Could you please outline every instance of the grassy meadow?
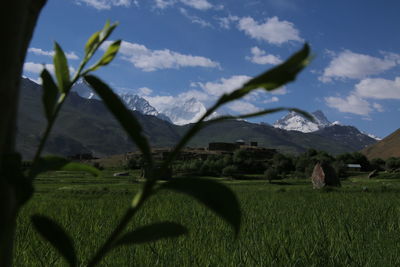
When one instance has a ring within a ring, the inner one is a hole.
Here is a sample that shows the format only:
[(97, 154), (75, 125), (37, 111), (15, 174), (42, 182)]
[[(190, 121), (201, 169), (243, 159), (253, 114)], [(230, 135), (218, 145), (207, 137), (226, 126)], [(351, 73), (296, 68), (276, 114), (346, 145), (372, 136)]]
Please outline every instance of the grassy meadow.
[[(221, 180), (237, 194), (241, 204), (243, 215), (241, 231), (237, 239), (234, 238), (232, 228), (218, 217), (195, 201), (185, 196), (167, 192), (163, 192), (151, 198), (130, 224), (130, 229), (150, 223), (165, 220), (178, 222), (188, 227), (189, 235), (175, 239), (170, 239), (138, 246), (121, 247), (114, 250), (104, 260), (100, 266), (400, 266), (400, 179), (366, 179), (361, 177), (344, 180), (341, 188), (329, 190), (313, 190), (309, 180), (283, 180), (273, 184), (263, 181), (245, 181)], [(29, 221), (30, 215), (40, 213), (54, 218), (68, 231), (74, 240), (81, 265), (85, 262), (103, 242), (115, 225), (129, 203), (133, 195), (141, 186), (141, 182), (129, 182), (127, 177), (112, 177), (112, 171), (105, 171), (102, 178), (94, 178), (83, 173), (62, 172), (50, 173), (38, 177), (36, 184), (36, 193), (32, 200), (24, 207), (19, 216), (15, 252), (15, 266), (68, 266), (57, 252), (35, 232)]]

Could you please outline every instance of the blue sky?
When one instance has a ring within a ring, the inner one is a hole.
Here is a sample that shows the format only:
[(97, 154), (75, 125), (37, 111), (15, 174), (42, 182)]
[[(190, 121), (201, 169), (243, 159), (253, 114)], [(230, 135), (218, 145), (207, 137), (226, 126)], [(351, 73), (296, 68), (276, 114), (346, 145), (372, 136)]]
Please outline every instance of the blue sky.
[[(146, 98), (152, 105), (161, 110), (167, 106), (194, 97), (206, 107), (215, 101), (219, 95), (239, 87), (244, 82), (285, 59), (301, 47), (306, 40), (310, 44), (315, 58), (307, 69), (292, 83), (272, 94), (260, 91), (225, 107), (219, 112), (235, 114), (251, 112), (264, 108), (283, 106), (301, 108), (307, 111), (322, 110), (331, 121), (339, 121), (343, 124), (356, 126), (363, 131), (383, 137), (398, 129), (400, 111), (400, 36), (398, 31), (400, 2), (395, 0), (378, 1), (372, 0), (355, 1), (285, 0), (243, 1), (183, 0), (49, 0), (40, 17), (24, 66), (24, 75), (36, 80), (44, 62), (51, 69), (53, 42), (57, 41), (67, 53), (70, 65), (75, 69), (83, 55), (83, 47), (88, 37), (103, 26), (107, 19), (121, 23), (110, 38), (124, 40), (118, 57), (108, 66), (98, 71), (97, 75), (108, 82), (115, 90), (136, 93)], [(272, 123), (285, 114), (279, 113), (266, 117), (261, 117), (253, 120)]]

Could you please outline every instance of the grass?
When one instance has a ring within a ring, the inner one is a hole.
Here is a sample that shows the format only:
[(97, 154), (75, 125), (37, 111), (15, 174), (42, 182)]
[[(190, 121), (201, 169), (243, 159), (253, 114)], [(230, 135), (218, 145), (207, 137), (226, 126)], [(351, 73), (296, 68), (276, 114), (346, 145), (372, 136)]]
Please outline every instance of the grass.
[[(270, 184), (264, 181), (239, 181), (221, 180), (237, 194), (243, 210), (243, 223), (238, 239), (234, 239), (232, 229), (218, 217), (188, 197), (167, 192), (163, 192), (148, 201), (129, 226), (130, 230), (149, 223), (165, 220), (178, 222), (188, 227), (190, 234), (181, 238), (165, 240), (145, 245), (117, 248), (106, 257), (101, 266), (361, 266), (400, 266), (400, 201), (398, 195), (400, 191), (400, 179), (380, 180), (368, 180), (361, 178), (351, 178), (343, 182), (343, 186), (339, 189), (315, 191), (308, 180), (286, 180), (281, 183)], [(141, 187), (140, 183), (128, 183), (126, 177), (113, 177), (111, 172), (106, 171), (102, 178), (93, 178), (84, 174), (64, 172), (50, 173), (40, 177), (35, 184), (37, 192), (34, 197), (22, 210), (18, 220), (15, 253), (15, 266), (66, 266), (66, 264), (53, 248), (35, 233), (29, 221), (30, 215), (38, 213), (47, 215), (58, 221), (72, 235), (81, 264), (87, 260), (101, 244), (116, 224), (134, 194)]]

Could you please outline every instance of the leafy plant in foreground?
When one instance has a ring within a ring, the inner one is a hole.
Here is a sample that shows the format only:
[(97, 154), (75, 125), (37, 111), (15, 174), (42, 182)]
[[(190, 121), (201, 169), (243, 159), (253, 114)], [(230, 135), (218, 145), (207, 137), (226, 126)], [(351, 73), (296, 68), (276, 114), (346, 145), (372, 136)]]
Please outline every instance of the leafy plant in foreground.
[[(72, 162), (62, 158), (53, 156), (41, 157), (44, 146), (60, 110), (74, 83), (83, 78), (101, 98), (106, 106), (111, 111), (142, 154), (146, 171), (146, 180), (140, 191), (135, 195), (118, 224), (103, 244), (92, 256), (88, 261), (88, 266), (95, 266), (113, 249), (122, 245), (132, 245), (156, 241), (160, 239), (179, 236), (187, 233), (187, 229), (182, 225), (172, 222), (159, 222), (140, 227), (131, 232), (123, 233), (127, 225), (149, 197), (162, 190), (166, 190), (187, 195), (194, 198), (221, 217), (233, 227), (236, 237), (239, 233), (241, 222), (241, 212), (239, 203), (234, 193), (227, 187), (222, 184), (212, 180), (193, 178), (176, 178), (164, 183), (156, 182), (166, 174), (172, 163), (181, 150), (198, 131), (207, 126), (224, 120), (249, 118), (285, 110), (295, 111), (311, 119), (310, 114), (294, 108), (281, 108), (267, 109), (253, 113), (244, 114), (237, 116), (223, 116), (205, 121), (209, 116), (222, 106), (245, 96), (258, 89), (272, 91), (289, 82), (295, 80), (296, 76), (309, 63), (309, 48), (307, 44), (285, 62), (249, 81), (241, 87), (229, 93), (223, 94), (217, 101), (185, 134), (162, 164), (156, 166), (152, 157), (150, 145), (139, 122), (125, 106), (109, 86), (91, 73), (99, 68), (108, 64), (114, 59), (121, 45), (121, 40), (113, 42), (99, 60), (89, 67), (85, 68), (88, 63), (98, 49), (110, 35), (117, 25), (107, 22), (103, 29), (95, 33), (90, 37), (85, 46), (85, 56), (74, 76), (70, 76), (68, 63), (62, 48), (55, 42), (55, 48), (54, 62), (56, 82), (45, 68), (41, 74), (43, 89), (43, 101), (44, 109), (47, 120), (47, 126), (35, 156), (30, 170), (24, 183), (26, 188), (23, 202), (27, 201), (33, 192), (32, 181), (39, 173), (51, 170), (76, 170), (85, 171), (98, 176), (100, 171), (94, 167)], [(33, 215), (32, 220), (33, 226), (44, 238), (52, 244), (71, 266), (77, 266), (79, 261), (76, 255), (73, 240), (58, 223), (42, 215)]]

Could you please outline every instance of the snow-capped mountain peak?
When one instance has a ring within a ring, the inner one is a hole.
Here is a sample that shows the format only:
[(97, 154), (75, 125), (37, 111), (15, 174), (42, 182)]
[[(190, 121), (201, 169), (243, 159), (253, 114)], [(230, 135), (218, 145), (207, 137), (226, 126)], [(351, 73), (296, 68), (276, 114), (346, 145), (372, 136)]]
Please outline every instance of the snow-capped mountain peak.
[(164, 105), (160, 110), (161, 112), (169, 117), (174, 124), (181, 125), (192, 123), (197, 121), (206, 111), (205, 106), (199, 101), (193, 97), (188, 99), (177, 99), (172, 103), (167, 104), (169, 105)]
[[(273, 126), (276, 128), (293, 131), (298, 131), (306, 133), (313, 132), (326, 128), (329, 129), (334, 126), (338, 125), (343, 126), (339, 121), (330, 122), (322, 111), (318, 110), (310, 114), (315, 118), (314, 122), (313, 122), (299, 114), (295, 112), (291, 112), (274, 123)], [(359, 133), (379, 141), (381, 138), (371, 134), (364, 132)], [(356, 129), (353, 125), (352, 128)]]
[(84, 98), (91, 99), (98, 99), (99, 101), (99, 97), (94, 93), (90, 87), (85, 81), (80, 79), (74, 84), (71, 90), (74, 92), (75, 92), (80, 96)]
[(315, 118), (314, 122), (293, 111), (288, 113), (288, 114), (273, 124), (274, 127), (286, 130), (298, 131), (306, 133), (316, 131), (323, 128), (331, 125), (331, 123), (326, 117), (322, 111), (318, 110), (310, 114)]
[(312, 115), (314, 118), (317, 125), (321, 128), (328, 126), (330, 126), (332, 123), (327, 119), (325, 115), (321, 110), (318, 110), (314, 112), (313, 111)]
[(157, 116), (159, 113), (154, 107), (150, 105), (148, 101), (141, 97), (135, 94), (131, 94), (125, 93), (126, 94), (121, 94), (120, 97), (125, 103), (128, 109), (140, 112), (143, 114)]
[[(158, 117), (158, 118), (166, 121), (171, 122), (170, 118), (164, 114), (163, 114), (158, 111), (152, 106), (150, 104), (147, 100), (135, 94), (129, 93), (123, 93), (119, 95), (121, 99), (125, 104), (128, 109), (139, 112), (145, 115), (150, 115)], [(72, 91), (76, 92), (80, 96), (84, 98), (90, 99), (94, 98), (95, 99), (99, 99), (97, 95), (96, 95), (85, 81), (81, 80), (73, 85)]]
[(372, 134), (367, 133), (365, 132), (361, 132), (364, 134), (378, 141), (382, 140), (383, 139), (379, 137)]

